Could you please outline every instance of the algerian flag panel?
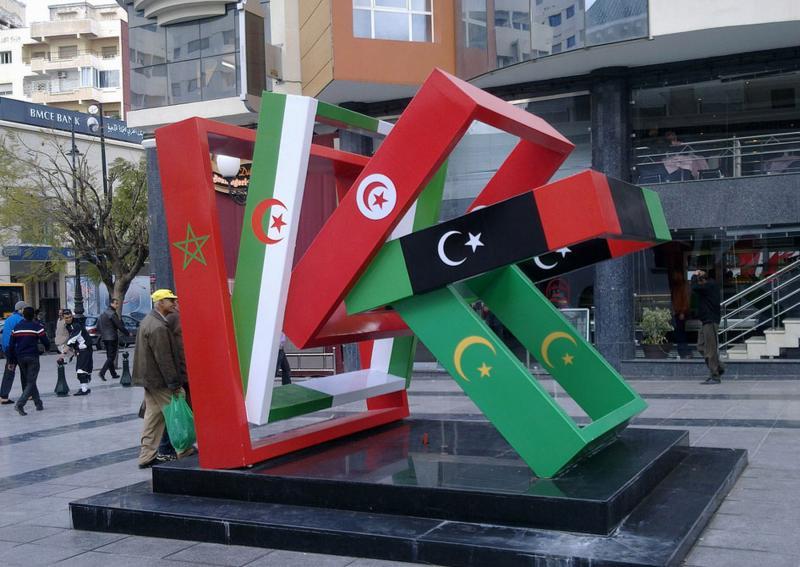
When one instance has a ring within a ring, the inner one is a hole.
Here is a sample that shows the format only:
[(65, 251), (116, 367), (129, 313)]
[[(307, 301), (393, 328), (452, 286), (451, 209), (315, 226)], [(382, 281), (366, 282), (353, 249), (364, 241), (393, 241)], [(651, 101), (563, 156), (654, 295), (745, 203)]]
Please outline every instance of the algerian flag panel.
[(237, 266), (236, 281), (232, 300), (241, 374), (246, 387), (245, 403), (249, 422), (263, 425), (268, 419), (286, 300), (289, 284), (301, 205), (305, 186), (317, 102), (313, 98), (287, 95), (266, 94), (262, 100), (261, 123), (257, 136)]

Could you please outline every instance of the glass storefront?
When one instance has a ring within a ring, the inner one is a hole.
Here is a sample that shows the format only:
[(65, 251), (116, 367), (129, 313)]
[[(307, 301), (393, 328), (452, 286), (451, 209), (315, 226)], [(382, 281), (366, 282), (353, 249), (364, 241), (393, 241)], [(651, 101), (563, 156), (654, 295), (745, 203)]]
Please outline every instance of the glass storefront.
[(713, 79), (697, 82), (670, 84), (668, 80), (652, 80), (661, 84), (644, 86), (632, 90), (633, 157), (634, 181), (643, 184), (800, 172), (800, 70), (795, 68), (742, 73), (735, 75), (717, 75)]
[(222, 16), (161, 27), (144, 18), (134, 10), (133, 6), (128, 6), (129, 24), (131, 79), (131, 110), (238, 96), (240, 90), (238, 68), (239, 63), (238, 30), (238, 21), (235, 4), (229, 4), (226, 14)]
[[(518, 141), (517, 137), (480, 123), (474, 123), (455, 148), (448, 161), (448, 168), (441, 219), (447, 220), (464, 214), (467, 207), (494, 174)], [(590, 96), (586, 94), (569, 94), (546, 99), (530, 99), (513, 102), (518, 106), (544, 119), (574, 144), (575, 149), (552, 179), (558, 179), (591, 168)]]
[(740, 342), (750, 335), (774, 326), (785, 317), (800, 315), (800, 225), (780, 227), (760, 227), (684, 230), (673, 233), (673, 241), (634, 255), (635, 322), (641, 322), (644, 307), (668, 308), (676, 320), (685, 320), (690, 344), (701, 324), (696, 318), (696, 303), (691, 293), (691, 277), (695, 270), (701, 269), (709, 273), (719, 284), (723, 303), (723, 341)]

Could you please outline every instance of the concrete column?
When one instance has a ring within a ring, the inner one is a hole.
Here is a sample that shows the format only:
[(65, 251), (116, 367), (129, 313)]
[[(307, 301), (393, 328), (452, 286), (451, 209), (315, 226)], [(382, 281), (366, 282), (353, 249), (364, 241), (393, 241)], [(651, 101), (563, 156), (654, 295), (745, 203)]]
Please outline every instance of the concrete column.
[(174, 289), (174, 280), (169, 249), (170, 245), (168, 235), (161, 188), (161, 181), (155, 144), (147, 144), (146, 149), (148, 194), (149, 244), (149, 262), (151, 270), (156, 276), (156, 288), (163, 288)]
[[(592, 167), (605, 174), (624, 180), (630, 178), (628, 165), (630, 133), (629, 116), (629, 91), (627, 83), (627, 72), (625, 68), (607, 68), (594, 71), (591, 91), (592, 109)], [(634, 357), (633, 257), (629, 255), (619, 259), (604, 262), (596, 266), (594, 290), (595, 318), (595, 339), (598, 350), (615, 368), (619, 369), (621, 361)]]

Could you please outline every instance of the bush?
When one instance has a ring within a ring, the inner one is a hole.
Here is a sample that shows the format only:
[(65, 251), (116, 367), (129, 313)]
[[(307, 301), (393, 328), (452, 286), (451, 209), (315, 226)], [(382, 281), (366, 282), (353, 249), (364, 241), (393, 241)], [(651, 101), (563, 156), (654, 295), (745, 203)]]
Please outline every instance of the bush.
[(642, 342), (644, 344), (655, 345), (667, 343), (666, 333), (673, 330), (671, 310), (664, 308), (649, 308), (645, 307), (643, 311), (643, 316), (641, 325), (644, 335)]

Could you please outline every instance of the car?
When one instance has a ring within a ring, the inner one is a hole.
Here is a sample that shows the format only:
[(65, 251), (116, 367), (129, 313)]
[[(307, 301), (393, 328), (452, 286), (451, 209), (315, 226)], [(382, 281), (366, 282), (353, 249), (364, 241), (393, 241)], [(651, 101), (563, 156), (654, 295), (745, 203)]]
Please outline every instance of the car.
[[(129, 315), (122, 315), (121, 320), (130, 333), (130, 336), (120, 335), (119, 340), (120, 347), (127, 347), (135, 343), (140, 321)], [(94, 347), (98, 350), (102, 350), (103, 346), (99, 331), (97, 327), (99, 316), (95, 315), (88, 315), (85, 320), (85, 326), (87, 331), (92, 339)]]

